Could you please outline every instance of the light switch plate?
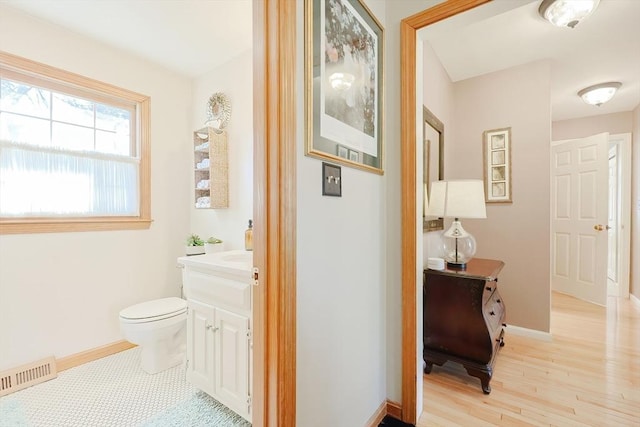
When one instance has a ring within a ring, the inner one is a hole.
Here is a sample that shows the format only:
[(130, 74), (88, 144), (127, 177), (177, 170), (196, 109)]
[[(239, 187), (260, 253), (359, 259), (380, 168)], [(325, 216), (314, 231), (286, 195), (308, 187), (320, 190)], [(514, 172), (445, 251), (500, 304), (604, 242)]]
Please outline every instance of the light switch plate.
[(323, 162), (322, 165), (322, 192), (323, 196), (328, 196), (341, 197), (341, 188), (342, 184), (341, 173), (341, 168), (342, 167)]

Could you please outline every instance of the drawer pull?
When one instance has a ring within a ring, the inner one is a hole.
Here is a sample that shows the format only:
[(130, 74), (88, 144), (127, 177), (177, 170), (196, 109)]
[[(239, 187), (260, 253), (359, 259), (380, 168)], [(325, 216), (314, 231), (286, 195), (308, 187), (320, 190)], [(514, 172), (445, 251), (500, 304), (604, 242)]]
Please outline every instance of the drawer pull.
[(214, 329), (213, 325), (210, 324), (206, 326), (207, 331), (208, 330), (213, 330), (211, 331), (215, 332), (219, 330), (219, 327), (215, 327)]
[(499, 299), (496, 300), (497, 303), (501, 303), (501, 300)]
[(489, 286), (488, 285), (485, 289), (488, 291), (491, 291), (493, 289)]
[(495, 314), (494, 310), (493, 312), (492, 310), (489, 314), (492, 316), (496, 315)]

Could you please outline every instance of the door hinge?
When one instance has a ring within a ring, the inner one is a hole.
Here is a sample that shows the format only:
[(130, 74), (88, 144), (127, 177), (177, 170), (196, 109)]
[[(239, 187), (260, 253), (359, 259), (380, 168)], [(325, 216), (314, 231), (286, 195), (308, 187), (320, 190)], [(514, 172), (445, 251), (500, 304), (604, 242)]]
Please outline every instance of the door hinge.
[(252, 271), (253, 284), (256, 286), (260, 285), (259, 284), (259, 269), (256, 267), (254, 267)]
[(248, 396), (246, 401), (247, 403), (248, 409), (250, 409), (251, 408), (252, 400), (251, 396)]

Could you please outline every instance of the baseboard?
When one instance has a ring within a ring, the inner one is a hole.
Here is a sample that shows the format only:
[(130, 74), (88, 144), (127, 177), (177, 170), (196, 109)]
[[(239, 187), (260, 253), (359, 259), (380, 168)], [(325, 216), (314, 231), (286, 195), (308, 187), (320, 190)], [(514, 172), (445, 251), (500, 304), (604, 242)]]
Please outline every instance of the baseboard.
[(636, 309), (640, 310), (640, 299), (633, 294), (629, 294), (630, 302), (631, 300), (632, 305), (636, 307)]
[(92, 349), (64, 357), (56, 360), (57, 371), (59, 372), (114, 354), (135, 347), (136, 345), (124, 340), (116, 342)]
[(386, 402), (383, 401), (372, 416), (369, 419), (365, 425), (367, 427), (378, 427), (379, 425), (382, 421), (386, 414)]
[(387, 400), (386, 403), (386, 413), (391, 416), (398, 419), (398, 420), (402, 420), (402, 408), (401, 404), (398, 403), (393, 401)]
[(551, 342), (552, 340), (552, 333), (546, 332), (525, 328), (520, 327), (511, 325), (507, 325), (506, 329), (506, 333), (531, 338), (542, 341)]

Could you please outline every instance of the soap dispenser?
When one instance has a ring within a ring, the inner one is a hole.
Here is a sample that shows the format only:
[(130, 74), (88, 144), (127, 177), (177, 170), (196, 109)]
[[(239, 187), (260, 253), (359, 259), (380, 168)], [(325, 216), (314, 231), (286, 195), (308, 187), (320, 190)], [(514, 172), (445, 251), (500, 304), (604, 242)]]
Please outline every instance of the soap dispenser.
[(252, 221), (253, 220), (249, 219), (248, 224), (248, 228), (245, 232), (245, 250), (250, 251), (252, 251), (252, 227), (253, 229)]

